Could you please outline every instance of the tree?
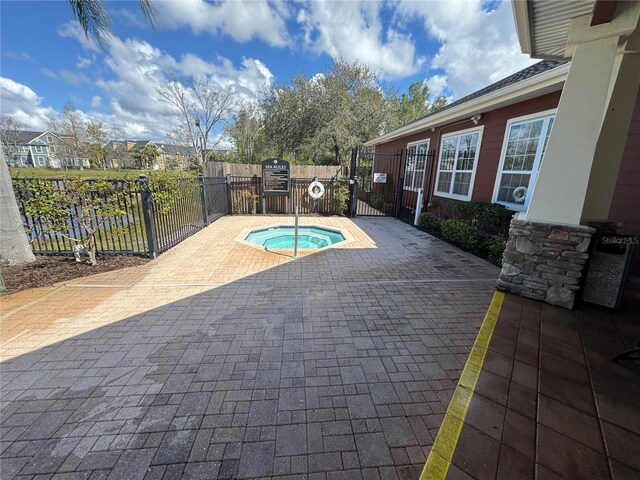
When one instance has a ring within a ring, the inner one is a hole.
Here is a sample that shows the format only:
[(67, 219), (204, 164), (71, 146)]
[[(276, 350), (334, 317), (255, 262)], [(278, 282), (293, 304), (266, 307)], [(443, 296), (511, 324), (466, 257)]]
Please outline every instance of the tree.
[(235, 91), (230, 87), (218, 90), (204, 78), (189, 81), (185, 86), (173, 73), (168, 83), (157, 91), (161, 101), (165, 102), (180, 120), (181, 126), (192, 147), (196, 152), (201, 169), (207, 159), (208, 150), (214, 148), (221, 140), (221, 136), (216, 137), (213, 133), (214, 128), (225, 124), (234, 110)]
[(107, 131), (107, 136), (108, 142), (105, 151), (106, 158), (110, 165), (110, 168), (115, 168), (116, 163), (119, 169), (124, 166), (128, 150), (123, 130), (119, 126), (113, 125)]
[(262, 123), (258, 106), (252, 102), (246, 102), (241, 106), (239, 110), (234, 116), (234, 123), (227, 129), (227, 133), (235, 146), (239, 162), (250, 164), (255, 163), (264, 156), (265, 148), (264, 126)]
[(198, 155), (191, 142), (187, 131), (182, 125), (165, 134), (166, 148), (166, 153), (171, 159), (171, 168), (177, 168), (181, 170), (187, 170), (191, 168), (197, 168), (198, 164)]
[(266, 137), (280, 154), (291, 153), (296, 157), (297, 151), (305, 152), (316, 161), (321, 161), (328, 156), (336, 164), (344, 162), (350, 149), (380, 134), (387, 120), (389, 94), (379, 86), (377, 74), (368, 67), (357, 62), (349, 63), (342, 60), (336, 60), (330, 72), (312, 77), (296, 76), (289, 85), (273, 86), (263, 96), (261, 103), (263, 109)]
[[(92, 38), (98, 45), (102, 45), (106, 39), (111, 36), (111, 29), (112, 25), (111, 20), (102, 0), (68, 0), (74, 15), (88, 39)], [(156, 15), (155, 11), (150, 0), (138, 0), (139, 6), (144, 15), (154, 27)]]
[(95, 168), (100, 167), (106, 170), (107, 164), (107, 151), (105, 147), (106, 139), (106, 135), (102, 123), (89, 121), (86, 126), (88, 139), (87, 152), (91, 166)]
[[(127, 213), (122, 207), (125, 193), (123, 184), (102, 179), (95, 181), (80, 177), (68, 177), (62, 180), (62, 186), (45, 179), (33, 179), (24, 185), (23, 197), (25, 204), (25, 213), (35, 220), (41, 228), (41, 233), (60, 236), (85, 247), (91, 265), (97, 265), (97, 246), (96, 237), (99, 230), (107, 223), (117, 224), (116, 220)], [(80, 232), (70, 228), (69, 219), (79, 227)]]
[(409, 123), (427, 115), (445, 106), (447, 102), (446, 97), (441, 95), (435, 99), (433, 103), (429, 104), (429, 88), (425, 81), (416, 81), (409, 85), (409, 91), (394, 99), (392, 107), (393, 114), (391, 121), (390, 128), (396, 128)]
[(9, 160), (9, 164), (16, 165), (20, 164), (19, 158), (20, 156), (20, 131), (25, 129), (26, 125), (8, 116), (0, 116), (0, 141), (3, 147), (4, 153)]
[(20, 215), (9, 170), (5, 161), (4, 152), (0, 148), (0, 262), (3, 264), (21, 264), (31, 262), (35, 260), (33, 253), (23, 226), (22, 219)]
[(149, 169), (154, 167), (156, 161), (160, 154), (160, 152), (156, 146), (151, 143), (149, 143), (141, 147), (136, 148), (131, 154), (134, 159), (136, 159), (139, 168)]
[(83, 168), (87, 153), (86, 148), (89, 138), (87, 128), (87, 124), (82, 113), (70, 102), (66, 102), (61, 116), (51, 118), (49, 122), (49, 129), (59, 136), (65, 143), (66, 150), (70, 161), (64, 161), (65, 168), (71, 165), (79, 166)]

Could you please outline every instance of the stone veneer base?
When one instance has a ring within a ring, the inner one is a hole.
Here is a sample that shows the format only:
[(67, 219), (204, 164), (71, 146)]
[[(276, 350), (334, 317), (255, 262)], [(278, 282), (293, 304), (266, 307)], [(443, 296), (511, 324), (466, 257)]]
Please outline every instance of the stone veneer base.
[(570, 309), (574, 306), (575, 300), (589, 255), (589, 247), (595, 228), (581, 225), (561, 225), (515, 219), (511, 221), (508, 242), (504, 253), (502, 270), (497, 283), (498, 289)]

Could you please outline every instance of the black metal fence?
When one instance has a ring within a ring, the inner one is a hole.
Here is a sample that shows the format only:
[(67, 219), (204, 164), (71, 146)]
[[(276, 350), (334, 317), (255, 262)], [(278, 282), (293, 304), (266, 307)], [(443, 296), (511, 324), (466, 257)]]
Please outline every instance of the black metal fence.
[(315, 201), (308, 194), (308, 186), (314, 180), (310, 178), (292, 178), (290, 183), (291, 197), (281, 196), (269, 196), (264, 199), (265, 209), (263, 213), (262, 184), (262, 178), (257, 176), (249, 177), (230, 177), (230, 185), (231, 213), (236, 214), (282, 214), (291, 213), (297, 205), (301, 214), (344, 214), (345, 203), (340, 200), (343, 194), (346, 202), (346, 188), (338, 179), (317, 179), (325, 186), (325, 193), (319, 200)]
[[(118, 209), (125, 213), (105, 220), (96, 215), (91, 219), (93, 228), (101, 222), (95, 237), (97, 254), (127, 254), (154, 257), (174, 246), (229, 211), (228, 193), (229, 185), (224, 177), (193, 177), (177, 178), (172, 186), (150, 186), (148, 178), (143, 175), (137, 180), (106, 180), (121, 193), (117, 197)], [(35, 254), (72, 254), (74, 246), (87, 240), (86, 233), (73, 214), (67, 220), (68, 227), (63, 232), (48, 232), (46, 226), (38, 219), (28, 214), (29, 182), (49, 182), (57, 189), (65, 191), (64, 179), (14, 179), (13, 183), (17, 201), (25, 228)], [(170, 199), (162, 198), (163, 189), (171, 188)]]

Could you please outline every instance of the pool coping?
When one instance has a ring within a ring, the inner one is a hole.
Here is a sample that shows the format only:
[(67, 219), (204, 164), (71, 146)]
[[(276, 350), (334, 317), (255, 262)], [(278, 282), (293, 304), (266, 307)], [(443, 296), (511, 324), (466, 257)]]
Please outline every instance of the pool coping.
[[(267, 252), (271, 252), (279, 254), (283, 252), (293, 252), (293, 248), (277, 249), (264, 247), (248, 241), (245, 239), (251, 232), (279, 227), (293, 228), (294, 224), (285, 224), (281, 222), (279, 223), (270, 223), (258, 226), (248, 227), (242, 230), (234, 239), (236, 242), (252, 248)], [(300, 227), (311, 228), (315, 228), (329, 230), (343, 235), (344, 240), (334, 244), (319, 248), (298, 248), (298, 252), (306, 252), (304, 253), (319, 252), (327, 249), (336, 248), (340, 248), (356, 240), (349, 231), (333, 227), (329, 227), (315, 223), (311, 224), (304, 223), (299, 225)]]

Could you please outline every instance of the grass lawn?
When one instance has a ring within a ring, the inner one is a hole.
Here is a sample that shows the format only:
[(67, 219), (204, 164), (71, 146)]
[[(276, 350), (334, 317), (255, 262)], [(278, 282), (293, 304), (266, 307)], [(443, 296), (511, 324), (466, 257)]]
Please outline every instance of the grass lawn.
[[(60, 178), (78, 176), (90, 178), (129, 179), (136, 179), (139, 175), (152, 173), (163, 172), (160, 170), (148, 170), (126, 169), (119, 170), (109, 169), (105, 170), (101, 169), (70, 169), (66, 170), (62, 169), (44, 168), (10, 168), (11, 178)], [(194, 175), (191, 173), (178, 170), (167, 170), (167, 173), (178, 175)]]

